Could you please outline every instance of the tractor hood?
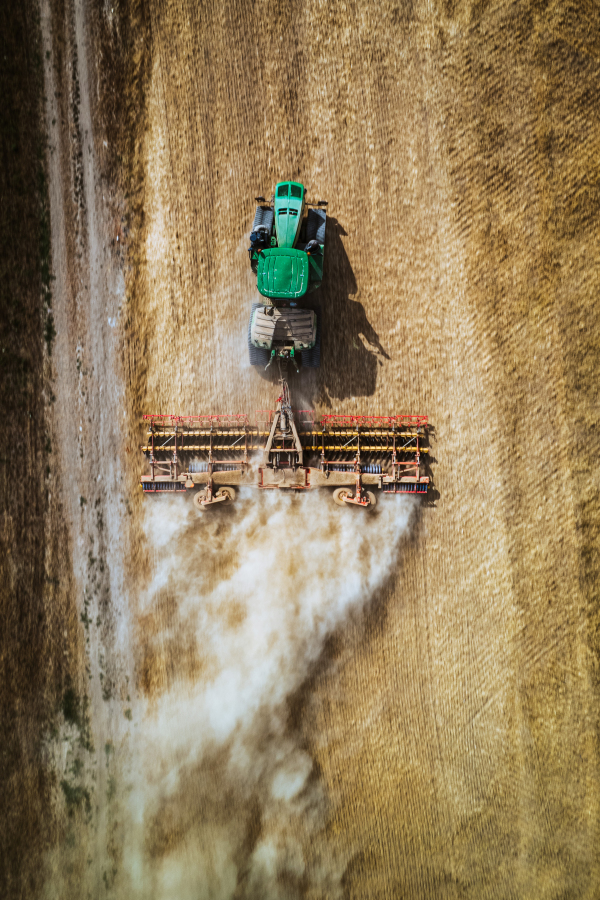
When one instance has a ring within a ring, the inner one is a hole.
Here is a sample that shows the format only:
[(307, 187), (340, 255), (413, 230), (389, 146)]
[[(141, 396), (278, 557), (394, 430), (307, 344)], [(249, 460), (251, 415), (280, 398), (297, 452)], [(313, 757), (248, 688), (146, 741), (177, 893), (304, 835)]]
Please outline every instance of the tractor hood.
[(308, 256), (304, 251), (288, 248), (273, 248), (262, 251), (259, 257), (257, 273), (257, 286), (260, 293), (266, 297), (276, 299), (295, 299), (304, 295), (307, 291), (309, 280), (309, 267)]
[(280, 248), (293, 248), (296, 242), (302, 221), (304, 204), (304, 188), (300, 183), (292, 182), (283, 182), (276, 185), (274, 204), (275, 231), (277, 239), (277, 243)]

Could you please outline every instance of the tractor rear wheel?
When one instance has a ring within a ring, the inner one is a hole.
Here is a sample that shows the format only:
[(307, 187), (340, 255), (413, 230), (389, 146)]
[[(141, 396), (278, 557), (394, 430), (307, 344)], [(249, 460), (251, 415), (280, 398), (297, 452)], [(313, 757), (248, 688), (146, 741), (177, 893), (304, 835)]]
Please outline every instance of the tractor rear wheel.
[(301, 359), (303, 368), (320, 368), (321, 331), (321, 320), (319, 314), (317, 321), (316, 341), (314, 346), (312, 349), (302, 351)]
[(251, 366), (260, 366), (264, 368), (266, 367), (270, 359), (270, 351), (263, 348), (258, 348), (253, 346), (251, 338), (252, 319), (255, 310), (265, 304), (252, 304), (251, 314), (248, 327), (248, 343), (249, 361)]
[(336, 488), (333, 493), (333, 498), (335, 503), (342, 506), (346, 506), (344, 499), (344, 497), (351, 497), (351, 492), (346, 488)]

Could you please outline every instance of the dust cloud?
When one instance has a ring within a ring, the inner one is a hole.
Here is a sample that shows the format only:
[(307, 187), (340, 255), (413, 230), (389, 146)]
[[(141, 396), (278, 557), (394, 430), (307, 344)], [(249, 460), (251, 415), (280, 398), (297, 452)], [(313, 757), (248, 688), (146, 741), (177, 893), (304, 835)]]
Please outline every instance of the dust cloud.
[(141, 698), (133, 707), (137, 730), (136, 773), (132, 775), (121, 884), (128, 880), (128, 895), (158, 898), (295, 897), (312, 885), (338, 896), (343, 863), (323, 856), (306, 861), (302, 848), (310, 831), (316, 845), (326, 846), (317, 836), (325, 826), (326, 797), (293, 715), (294, 701), (322, 652), (326, 638), (352, 616), (361, 614), (396, 566), (401, 538), (409, 526), (415, 500), (406, 497), (382, 498), (374, 513), (336, 507), (327, 493), (293, 496), (243, 490), (232, 507), (199, 513), (181, 497), (154, 498), (145, 506), (145, 536), (152, 560), (148, 585), (140, 598)]

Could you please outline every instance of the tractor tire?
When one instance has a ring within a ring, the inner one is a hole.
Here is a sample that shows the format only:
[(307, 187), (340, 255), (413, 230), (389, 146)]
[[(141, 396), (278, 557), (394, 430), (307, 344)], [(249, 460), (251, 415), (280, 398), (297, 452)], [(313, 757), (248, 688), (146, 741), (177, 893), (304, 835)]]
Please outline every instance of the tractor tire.
[(324, 245), (325, 241), (326, 219), (326, 212), (322, 209), (316, 209), (310, 208), (307, 215), (306, 238), (306, 243), (316, 239), (319, 244)]
[(252, 232), (256, 231), (257, 228), (261, 226), (268, 229), (269, 238), (272, 232), (274, 217), (274, 211), (268, 207), (261, 206), (257, 206), (252, 227)]
[(271, 235), (273, 227), (274, 217), (274, 210), (268, 208), (263, 211), (263, 215), (262, 222), (263, 227), (267, 227), (269, 230), (269, 236)]
[(345, 506), (347, 505), (342, 497), (351, 496), (351, 491), (346, 488), (338, 488), (333, 491), (333, 499), (335, 503), (341, 506)]
[(270, 356), (268, 351), (261, 348), (256, 348), (249, 343), (249, 361), (251, 366), (253, 366), (265, 368), (269, 361)]
[(317, 326), (316, 341), (314, 346), (312, 349), (302, 351), (302, 355), (301, 359), (303, 368), (320, 368), (321, 333), (321, 326), (320, 315), (317, 320)]
[(248, 327), (248, 343), (249, 361), (251, 366), (261, 366), (265, 368), (269, 362), (270, 356), (269, 351), (263, 348), (258, 348), (254, 347), (251, 341), (251, 335), (252, 319), (255, 309), (259, 308), (262, 304), (252, 304), (251, 314)]
[(236, 496), (236, 493), (234, 488), (230, 486), (226, 486), (221, 488), (216, 492), (215, 496), (218, 497), (225, 496), (227, 499), (223, 501), (224, 504), (228, 504), (234, 501)]
[(251, 230), (253, 233), (263, 222), (263, 216), (264, 212), (261, 206), (257, 206), (253, 223)]
[(320, 245), (325, 245), (326, 223), (326, 214), (324, 210), (321, 210), (322, 214), (322, 218), (316, 233), (316, 239)]

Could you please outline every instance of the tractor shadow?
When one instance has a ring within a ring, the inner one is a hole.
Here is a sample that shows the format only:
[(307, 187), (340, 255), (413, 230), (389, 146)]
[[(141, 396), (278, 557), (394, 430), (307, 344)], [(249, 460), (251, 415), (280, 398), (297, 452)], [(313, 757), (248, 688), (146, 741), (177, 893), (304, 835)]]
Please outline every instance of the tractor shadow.
[(336, 219), (327, 217), (324, 278), (322, 286), (308, 298), (309, 302), (314, 296), (314, 306), (321, 318), (321, 367), (318, 372), (306, 374), (312, 383), (311, 399), (329, 406), (329, 399), (344, 399), (360, 396), (370, 396), (375, 392), (378, 367), (382, 364), (378, 356), (389, 359), (377, 333), (369, 321), (362, 303), (351, 298), (358, 292), (357, 283), (342, 240), (347, 233)]

